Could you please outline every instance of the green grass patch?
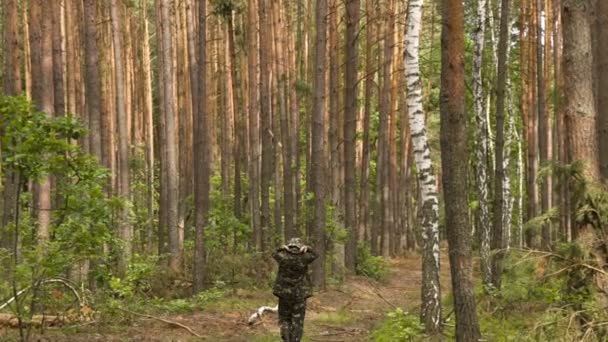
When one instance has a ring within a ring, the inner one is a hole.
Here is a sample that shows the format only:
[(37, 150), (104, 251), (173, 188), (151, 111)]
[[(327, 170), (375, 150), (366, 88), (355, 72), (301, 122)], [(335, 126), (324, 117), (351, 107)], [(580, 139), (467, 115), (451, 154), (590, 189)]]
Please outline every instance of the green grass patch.
[(335, 326), (342, 326), (347, 325), (353, 322), (355, 318), (353, 316), (349, 311), (345, 310), (338, 310), (331, 312), (322, 312), (317, 315), (314, 320), (319, 323)]

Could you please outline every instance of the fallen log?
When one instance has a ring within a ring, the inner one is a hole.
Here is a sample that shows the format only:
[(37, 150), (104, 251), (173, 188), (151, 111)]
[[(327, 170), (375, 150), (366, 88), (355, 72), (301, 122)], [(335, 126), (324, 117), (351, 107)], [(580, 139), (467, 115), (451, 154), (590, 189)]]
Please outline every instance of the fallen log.
[(267, 306), (263, 306), (257, 309), (257, 311), (250, 316), (248, 320), (248, 325), (252, 325), (259, 320), (260, 320), (265, 312), (271, 312), (275, 313), (278, 312), (278, 305), (272, 307)]
[[(69, 318), (65, 316), (43, 315), (34, 315), (30, 322), (23, 322), (27, 325), (32, 325), (36, 327), (42, 326), (44, 323), (44, 326), (59, 326), (70, 323), (74, 323)], [(0, 313), (0, 327), (5, 327), (16, 328), (19, 326), (19, 322), (17, 316), (10, 314)]]

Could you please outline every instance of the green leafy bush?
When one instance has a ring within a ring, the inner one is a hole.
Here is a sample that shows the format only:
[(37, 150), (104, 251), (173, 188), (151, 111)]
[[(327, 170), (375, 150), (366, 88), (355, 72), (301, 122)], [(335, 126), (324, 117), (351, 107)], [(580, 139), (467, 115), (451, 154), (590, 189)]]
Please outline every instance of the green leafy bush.
[(377, 330), (372, 333), (373, 340), (377, 342), (406, 342), (413, 341), (417, 338), (422, 338), (424, 329), (418, 316), (405, 312), (399, 308), (387, 314), (387, 318)]
[(373, 256), (370, 251), (368, 247), (360, 245), (358, 248), (358, 256), (356, 269), (357, 273), (378, 281), (382, 281), (386, 279), (389, 274), (389, 271), (386, 260), (380, 256)]

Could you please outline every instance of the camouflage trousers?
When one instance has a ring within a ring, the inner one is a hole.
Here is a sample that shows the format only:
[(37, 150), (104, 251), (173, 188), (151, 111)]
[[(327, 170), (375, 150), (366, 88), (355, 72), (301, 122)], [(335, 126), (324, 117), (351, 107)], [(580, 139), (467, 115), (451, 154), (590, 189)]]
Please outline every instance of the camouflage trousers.
[(302, 338), (306, 306), (306, 300), (291, 300), (279, 297), (279, 306), (278, 311), (281, 337), (284, 342), (300, 342)]

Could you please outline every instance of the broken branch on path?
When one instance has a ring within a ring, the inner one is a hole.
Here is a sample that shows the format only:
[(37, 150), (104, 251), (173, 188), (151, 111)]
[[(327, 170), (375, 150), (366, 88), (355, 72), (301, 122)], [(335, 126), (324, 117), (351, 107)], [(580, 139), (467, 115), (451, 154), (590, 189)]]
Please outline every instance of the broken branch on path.
[(267, 306), (263, 306), (257, 309), (257, 311), (249, 317), (248, 322), (249, 325), (253, 325), (256, 322), (261, 319), (263, 315), (266, 311), (276, 313), (278, 310), (278, 305), (272, 307)]
[(158, 317), (145, 314), (139, 313), (124, 309), (120, 308), (118, 308), (119, 310), (127, 313), (132, 315), (155, 320), (166, 323), (167, 324), (181, 328), (187, 331), (194, 336), (200, 338), (203, 336), (197, 333), (191, 328), (181, 323), (165, 319)]

